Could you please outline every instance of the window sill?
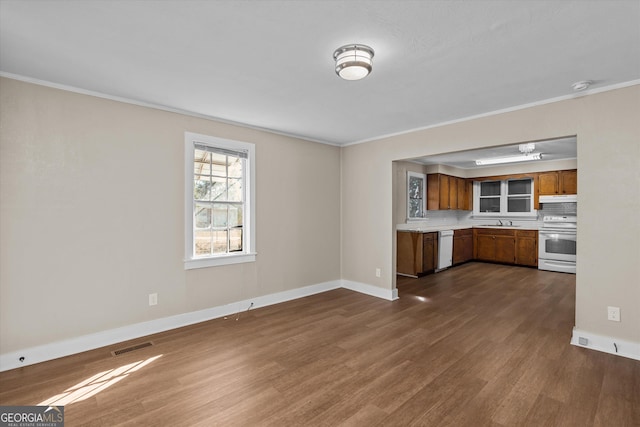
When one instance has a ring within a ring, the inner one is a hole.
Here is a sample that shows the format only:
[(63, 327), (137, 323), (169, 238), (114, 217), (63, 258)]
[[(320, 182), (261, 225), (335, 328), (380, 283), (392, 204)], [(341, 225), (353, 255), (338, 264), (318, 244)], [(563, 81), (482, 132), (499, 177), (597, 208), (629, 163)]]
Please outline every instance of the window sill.
[(235, 264), (255, 262), (256, 257), (256, 253), (243, 253), (241, 254), (233, 254), (217, 256), (218, 257), (202, 258), (186, 259), (184, 262), (184, 269), (187, 270)]

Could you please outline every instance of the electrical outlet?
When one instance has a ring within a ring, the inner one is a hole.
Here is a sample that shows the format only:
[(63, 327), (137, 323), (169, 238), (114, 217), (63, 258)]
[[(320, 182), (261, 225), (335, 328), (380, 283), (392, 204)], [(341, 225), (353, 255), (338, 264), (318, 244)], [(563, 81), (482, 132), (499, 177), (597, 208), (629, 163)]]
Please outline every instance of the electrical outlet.
[(149, 294), (148, 297), (149, 306), (153, 306), (158, 304), (158, 294), (156, 293), (151, 293), (153, 294)]
[(376, 276), (377, 277), (381, 277), (381, 270), (380, 268), (376, 268), (375, 272)]
[(620, 309), (621, 308), (617, 307), (608, 306), (607, 308), (608, 316), (608, 320), (618, 322), (620, 322)]

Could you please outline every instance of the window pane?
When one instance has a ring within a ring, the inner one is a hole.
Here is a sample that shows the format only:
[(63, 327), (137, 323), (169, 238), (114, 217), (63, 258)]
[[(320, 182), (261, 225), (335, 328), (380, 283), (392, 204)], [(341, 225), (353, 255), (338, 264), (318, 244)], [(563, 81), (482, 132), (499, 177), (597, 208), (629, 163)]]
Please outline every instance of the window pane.
[(409, 204), (409, 210), (408, 217), (411, 218), (416, 218), (421, 217), (423, 216), (422, 207), (422, 200), (420, 199), (410, 199)]
[(196, 176), (194, 182), (194, 199), (199, 200), (210, 200), (211, 183), (208, 177), (204, 177)]
[(413, 199), (422, 199), (423, 195), (423, 179), (416, 177), (410, 177), (409, 184), (409, 197)]
[(197, 149), (195, 149), (194, 157), (194, 161), (196, 164), (199, 163), (210, 163), (211, 159), (211, 153)]
[(240, 202), (243, 200), (242, 185), (242, 179), (237, 179), (229, 178), (228, 199), (230, 201), (235, 201)]
[(525, 179), (521, 180), (512, 180), (508, 181), (508, 195), (518, 195), (531, 194), (531, 190), (532, 180), (530, 179)]
[(205, 228), (209, 228), (211, 226), (212, 210), (209, 208), (204, 206), (196, 205), (195, 212), (195, 227), (199, 229)]
[(213, 253), (216, 254), (227, 253), (227, 230), (222, 230), (220, 231), (213, 231)]
[(510, 197), (508, 201), (508, 212), (530, 212), (531, 208), (531, 200), (529, 197), (523, 198), (519, 197), (519, 198)]
[(242, 251), (242, 232), (243, 232), (242, 228), (235, 228), (230, 230), (230, 234), (229, 251), (232, 252)]
[(229, 208), (228, 225), (230, 227), (235, 227), (243, 225), (243, 214), (241, 205), (229, 205), (228, 210)]
[(222, 227), (226, 228), (228, 221), (227, 205), (218, 204), (214, 204), (213, 211), (213, 227), (217, 228)]
[(209, 161), (202, 161), (195, 160), (194, 163), (194, 173), (197, 175), (202, 175), (207, 176), (207, 177), (211, 175), (211, 165)]
[(227, 164), (226, 156), (221, 154), (212, 153), (212, 174), (215, 176), (225, 177), (227, 172), (226, 171), (226, 162)]
[(480, 201), (480, 212), (500, 212), (500, 198), (498, 197), (493, 197), (491, 198), (481, 198)]
[(195, 254), (197, 256), (211, 255), (211, 246), (212, 238), (211, 231), (207, 230), (208, 231), (198, 231), (194, 232)]
[(501, 181), (486, 181), (480, 183), (480, 196), (499, 196), (501, 193)]
[(226, 182), (226, 178), (220, 177), (212, 177), (211, 200), (216, 201), (226, 201), (227, 199)]
[(240, 178), (242, 177), (242, 172), (243, 160), (239, 158), (230, 156), (229, 158), (228, 156), (228, 173), (229, 177)]

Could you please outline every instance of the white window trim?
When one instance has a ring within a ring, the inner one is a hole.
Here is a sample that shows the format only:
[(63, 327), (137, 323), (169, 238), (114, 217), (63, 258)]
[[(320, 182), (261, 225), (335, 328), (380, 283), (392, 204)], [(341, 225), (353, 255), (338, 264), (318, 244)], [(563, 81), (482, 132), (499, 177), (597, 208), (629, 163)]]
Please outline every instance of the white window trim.
[[(406, 195), (406, 205), (407, 221), (424, 221), (426, 216), (427, 179), (426, 174), (411, 171), (407, 171), (407, 179), (406, 186), (407, 184)], [(409, 193), (410, 187), (410, 182), (411, 178), (419, 178), (423, 181), (422, 190), (422, 217), (409, 217), (410, 207), (410, 197)]]
[(505, 180), (491, 180), (500, 182), (501, 187), (500, 202), (501, 212), (483, 212), (479, 211), (480, 201), (480, 183), (483, 181), (473, 181), (473, 217), (511, 218), (512, 217), (520, 219), (537, 218), (537, 214), (534, 205), (534, 197), (535, 193), (534, 188), (535, 182), (532, 178), (531, 191), (531, 210), (528, 212), (507, 212), (508, 200), (508, 182), (510, 179)]
[[(255, 144), (230, 140), (189, 132), (185, 132), (185, 222), (185, 229), (184, 266), (185, 270), (192, 269), (250, 262), (254, 262), (256, 258), (255, 245), (256, 225), (255, 214)], [(244, 214), (243, 252), (239, 253), (224, 254), (207, 257), (195, 258), (193, 254), (193, 226), (194, 222), (193, 211), (194, 158), (195, 143), (234, 150), (246, 150), (248, 154), (245, 171), (244, 182), (246, 189), (245, 210)]]

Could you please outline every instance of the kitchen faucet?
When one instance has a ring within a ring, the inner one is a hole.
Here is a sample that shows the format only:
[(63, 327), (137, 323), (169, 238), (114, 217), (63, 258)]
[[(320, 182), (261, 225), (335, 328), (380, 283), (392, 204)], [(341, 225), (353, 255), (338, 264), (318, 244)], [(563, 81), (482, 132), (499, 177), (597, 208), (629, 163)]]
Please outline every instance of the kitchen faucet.
[(503, 224), (501, 220), (498, 220), (498, 225), (500, 226), (504, 225)]

